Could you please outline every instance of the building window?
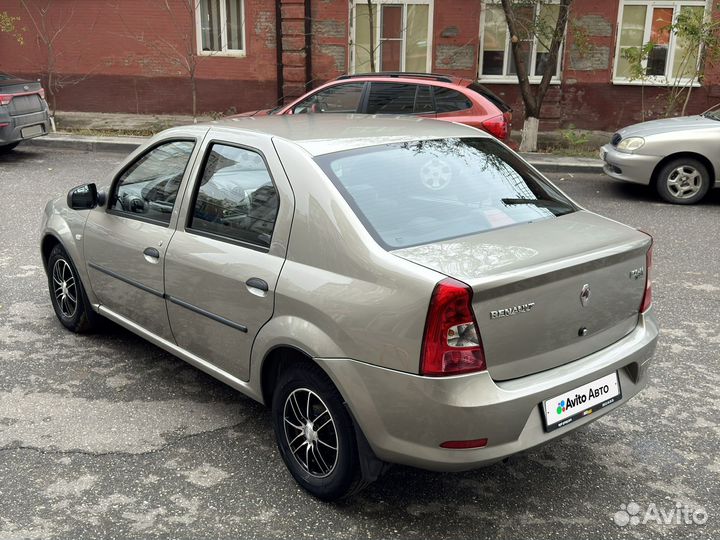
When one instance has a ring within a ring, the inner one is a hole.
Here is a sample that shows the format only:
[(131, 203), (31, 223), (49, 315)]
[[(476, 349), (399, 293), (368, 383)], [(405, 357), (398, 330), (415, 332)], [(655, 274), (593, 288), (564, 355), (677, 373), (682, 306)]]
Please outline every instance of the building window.
[[(430, 56), (432, 0), (374, 0), (371, 8), (365, 0), (355, 0), (353, 12), (353, 37), (351, 43), (353, 71), (357, 73), (372, 71), (371, 56), (375, 59), (375, 71), (399, 71), (426, 72), (430, 70)], [(373, 41), (371, 45), (371, 25)]]
[(705, 11), (704, 2), (676, 2), (624, 1), (620, 14), (620, 22), (615, 65), (614, 82), (632, 82), (632, 71), (630, 62), (625, 56), (627, 50), (634, 49), (639, 50), (652, 42), (652, 47), (643, 63), (647, 78), (645, 82), (652, 84), (667, 84), (674, 81), (687, 81), (694, 76), (700, 50), (689, 50), (686, 43), (669, 29), (681, 11), (692, 10), (699, 16)]
[(199, 54), (216, 55), (243, 55), (245, 51), (244, 12), (244, 0), (200, 0), (196, 4), (197, 8), (196, 13)]
[[(549, 51), (551, 36), (559, 15), (559, 4), (541, 3), (539, 4), (517, 4), (514, 9), (520, 32), (520, 49), (527, 66), (530, 82), (539, 82), (550, 56)], [(499, 82), (506, 81), (517, 82), (517, 70), (511, 49), (506, 19), (502, 6), (495, 3), (485, 3), (481, 20), (481, 50), (479, 71), (481, 79)], [(560, 60), (562, 56), (562, 46), (559, 51), (556, 69), (553, 80), (558, 82), (560, 74)], [(523, 36), (522, 28), (538, 27), (538, 32), (526, 31)]]

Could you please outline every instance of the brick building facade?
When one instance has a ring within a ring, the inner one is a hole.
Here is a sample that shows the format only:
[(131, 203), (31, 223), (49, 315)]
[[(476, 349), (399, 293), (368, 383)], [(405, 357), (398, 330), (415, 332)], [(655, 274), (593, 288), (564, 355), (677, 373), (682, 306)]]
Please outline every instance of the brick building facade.
[[(376, 69), (411, 69), (478, 78), (515, 107), (517, 128), (523, 111), (501, 12), (496, 4), (479, 0), (374, 0), (374, 46), (370, 46), (367, 0), (26, 0), (27, 10), (19, 0), (4, 0), (1, 10), (18, 17), (23, 45), (12, 34), (0, 34), (0, 71), (47, 81), (49, 59), (57, 85), (57, 109), (64, 110), (145, 113), (188, 113), (192, 107), (191, 80), (196, 80), (197, 109), (200, 113), (250, 110), (269, 107), (342, 73), (369, 70), (371, 50)], [(609, 0), (574, 0), (566, 39), (553, 84), (543, 106), (542, 127), (570, 126), (609, 130), (640, 119), (641, 95), (651, 116), (661, 114), (667, 89), (662, 82), (677, 77), (683, 44), (661, 29), (682, 9), (717, 10), (702, 0)], [(654, 77), (645, 84), (644, 93), (636, 82), (628, 80), (620, 49), (649, 41), (660, 43), (649, 62)], [(694, 85), (688, 111), (701, 111), (720, 101), (720, 67), (709, 65), (703, 82)], [(546, 61), (542, 44), (531, 40), (525, 44), (532, 70)], [(552, 17), (551, 3), (536, 15)]]

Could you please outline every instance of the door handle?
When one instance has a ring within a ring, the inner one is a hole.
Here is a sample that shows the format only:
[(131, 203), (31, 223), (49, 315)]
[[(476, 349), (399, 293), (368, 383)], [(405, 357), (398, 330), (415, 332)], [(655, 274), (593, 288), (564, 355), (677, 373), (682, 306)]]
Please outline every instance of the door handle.
[(246, 286), (252, 289), (256, 289), (260, 291), (267, 292), (269, 289), (268, 284), (265, 280), (255, 277), (251, 277), (246, 282)]
[(160, 251), (153, 247), (147, 247), (143, 252), (144, 258), (149, 262), (153, 264), (158, 263), (160, 256)]

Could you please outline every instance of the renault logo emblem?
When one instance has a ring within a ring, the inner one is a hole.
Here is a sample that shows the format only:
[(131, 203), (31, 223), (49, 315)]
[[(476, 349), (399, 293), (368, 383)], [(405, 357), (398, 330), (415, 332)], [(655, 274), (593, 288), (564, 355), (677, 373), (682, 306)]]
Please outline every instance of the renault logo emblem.
[(591, 295), (591, 291), (589, 285), (590, 284), (584, 284), (581, 290), (580, 294), (580, 298), (582, 306), (585, 307), (588, 305)]

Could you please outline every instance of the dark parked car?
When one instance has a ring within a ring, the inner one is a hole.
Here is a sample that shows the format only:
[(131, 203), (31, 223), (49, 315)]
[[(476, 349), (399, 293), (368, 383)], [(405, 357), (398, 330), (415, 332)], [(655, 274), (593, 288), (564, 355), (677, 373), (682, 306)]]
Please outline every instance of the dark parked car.
[(0, 152), (11, 150), (24, 140), (45, 135), (49, 132), (50, 121), (48, 107), (46, 102), (43, 88), (39, 82), (18, 79), (8, 75), (0, 73)]
[(344, 75), (315, 89), (286, 105), (270, 110), (261, 110), (243, 114), (239, 116), (321, 113), (408, 114), (465, 124), (485, 131), (507, 143), (511, 132), (512, 110), (502, 99), (476, 81), (452, 76), (428, 73), (390, 72), (380, 72), (351, 75)]

